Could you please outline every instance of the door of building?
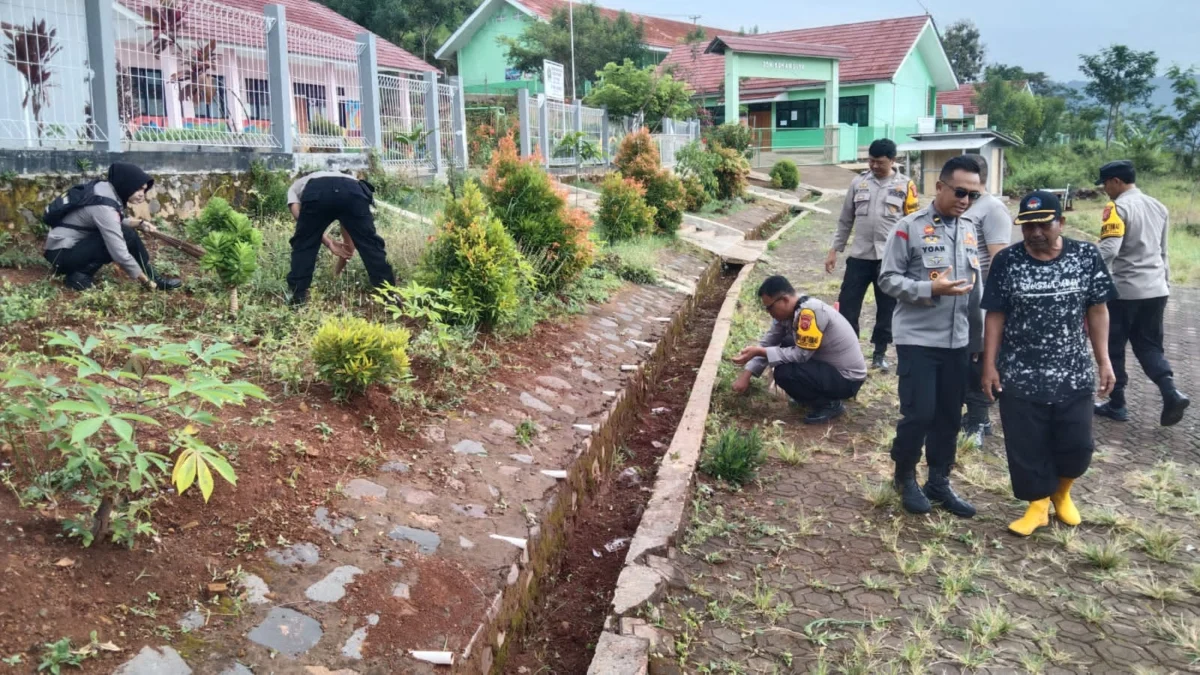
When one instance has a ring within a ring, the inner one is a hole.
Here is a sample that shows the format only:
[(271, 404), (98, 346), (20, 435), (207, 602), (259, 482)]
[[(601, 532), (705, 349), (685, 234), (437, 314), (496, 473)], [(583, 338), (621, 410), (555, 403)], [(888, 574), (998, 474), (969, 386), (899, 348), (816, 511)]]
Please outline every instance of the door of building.
[(774, 122), (772, 112), (769, 105), (764, 109), (756, 109), (753, 106), (748, 112), (748, 123), (753, 132), (753, 137), (760, 149), (769, 151), (772, 147), (772, 140), (771, 135)]

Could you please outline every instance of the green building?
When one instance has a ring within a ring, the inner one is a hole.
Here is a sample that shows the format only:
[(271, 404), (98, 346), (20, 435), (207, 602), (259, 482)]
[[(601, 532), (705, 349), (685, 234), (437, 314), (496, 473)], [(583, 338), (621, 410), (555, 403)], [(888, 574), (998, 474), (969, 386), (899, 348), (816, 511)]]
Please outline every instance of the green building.
[[(517, 38), (531, 22), (550, 20), (555, 10), (568, 8), (568, 0), (483, 0), (480, 6), (450, 37), (435, 54), (436, 59), (456, 59), (466, 93), (499, 93), (524, 88), (536, 93), (542, 92), (541, 73), (520, 73), (509, 66), (505, 48), (498, 38)], [(696, 24), (628, 13), (633, 20), (642, 22), (645, 35), (645, 52), (642, 65), (658, 65), (677, 47), (684, 43), (686, 36), (697, 28)], [(614, 20), (620, 13), (616, 10), (600, 8), (600, 13)], [(726, 31), (702, 26), (709, 37)]]
[[(688, 45), (675, 48), (661, 65), (691, 85), (716, 124), (726, 121), (729, 110), (738, 110), (740, 118), (755, 130), (761, 149), (777, 151), (824, 148), (830, 142), (843, 148), (832, 152), (840, 161), (877, 138), (888, 137), (900, 142), (918, 131), (919, 120), (937, 117), (937, 92), (957, 90), (958, 84), (931, 18), (927, 16), (911, 17), (743, 36), (716, 36), (709, 45)], [(731, 107), (724, 96), (731, 84), (737, 91)], [(841, 135), (829, 136), (830, 127), (837, 127)]]

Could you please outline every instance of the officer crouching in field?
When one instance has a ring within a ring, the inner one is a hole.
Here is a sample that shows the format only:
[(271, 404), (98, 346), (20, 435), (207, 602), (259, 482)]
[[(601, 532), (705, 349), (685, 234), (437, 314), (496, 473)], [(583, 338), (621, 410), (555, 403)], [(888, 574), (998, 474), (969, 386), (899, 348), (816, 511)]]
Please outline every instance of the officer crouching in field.
[(306, 303), (320, 247), (323, 243), (339, 258), (348, 259), (350, 253), (324, 234), (333, 221), (338, 221), (344, 233), (348, 234), (361, 257), (372, 285), (377, 288), (386, 283), (395, 284), (393, 271), (387, 260), (384, 242), (377, 233), (370, 208), (373, 203), (373, 189), (370, 184), (345, 174), (329, 171), (320, 171), (301, 177), (292, 184), (288, 192), (288, 202), (291, 212), (297, 223), (294, 235), (290, 241), (292, 249), (291, 266), (287, 282), (292, 295), (291, 304), (298, 305)]
[(118, 162), (110, 166), (105, 179), (77, 185), (47, 206), (43, 220), (49, 228), (44, 248), (44, 256), (57, 274), (65, 276), (65, 286), (80, 291), (92, 288), (95, 274), (106, 264), (114, 262), (133, 279), (152, 289), (173, 290), (181, 286), (180, 280), (159, 277), (151, 265), (148, 252), (134, 225), (153, 231), (153, 226), (139, 219), (124, 217), (127, 205), (145, 202), (145, 193), (153, 186), (153, 179), (139, 167), (130, 163)]
[(763, 282), (757, 292), (764, 308), (774, 320), (758, 346), (746, 346), (732, 361), (746, 367), (732, 385), (735, 392), (742, 393), (748, 389), (752, 377), (761, 375), (768, 365), (772, 366), (775, 383), (794, 400), (810, 406), (810, 412), (804, 419), (805, 423), (814, 424), (832, 420), (846, 412), (842, 401), (856, 395), (866, 377), (866, 364), (853, 329), (843, 316), (827, 304), (817, 299), (798, 295), (787, 279), (781, 276), (771, 276)]
[[(963, 518), (975, 515), (974, 507), (954, 493), (948, 478), (956, 457), (956, 443), (967, 381), (968, 353), (981, 352), (982, 332), (980, 267), (974, 227), (960, 216), (983, 195), (979, 166), (967, 156), (957, 156), (945, 163), (938, 179), (936, 196), (931, 205), (901, 220), (888, 239), (882, 263), (880, 287), (898, 300), (892, 328), (897, 346), (901, 415), (890, 455), (895, 463), (895, 485), (906, 511), (925, 514), (931, 510), (931, 502)], [(915, 473), (924, 447), (930, 474), (923, 490), (918, 486)]]

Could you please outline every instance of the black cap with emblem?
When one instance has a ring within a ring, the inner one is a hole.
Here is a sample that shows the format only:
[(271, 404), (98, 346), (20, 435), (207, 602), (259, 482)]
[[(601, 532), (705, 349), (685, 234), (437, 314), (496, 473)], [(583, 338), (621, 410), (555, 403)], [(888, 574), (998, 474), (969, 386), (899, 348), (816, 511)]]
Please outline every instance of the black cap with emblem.
[(1056, 194), (1043, 191), (1036, 191), (1023, 198), (1020, 204), (1019, 212), (1014, 222), (1018, 225), (1047, 223), (1062, 218), (1061, 202)]
[(1099, 177), (1095, 184), (1097, 186), (1102, 185), (1108, 180), (1112, 178), (1117, 178), (1128, 184), (1132, 184), (1136, 182), (1136, 172), (1133, 162), (1129, 160), (1117, 160), (1104, 164), (1099, 171)]

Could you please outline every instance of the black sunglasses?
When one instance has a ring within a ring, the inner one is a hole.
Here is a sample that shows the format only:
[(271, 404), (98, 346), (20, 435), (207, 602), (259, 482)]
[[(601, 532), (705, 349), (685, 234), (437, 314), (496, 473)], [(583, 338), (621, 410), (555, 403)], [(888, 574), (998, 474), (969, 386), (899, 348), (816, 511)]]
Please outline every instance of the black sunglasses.
[(978, 200), (982, 195), (982, 193), (978, 191), (970, 191), (964, 188), (952, 188), (955, 198), (960, 200), (966, 198), (973, 202)]

